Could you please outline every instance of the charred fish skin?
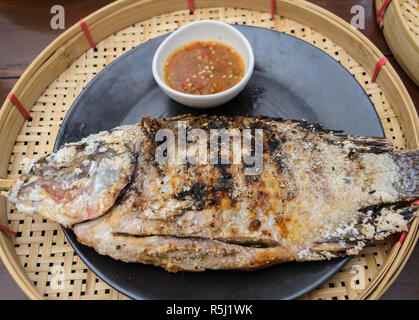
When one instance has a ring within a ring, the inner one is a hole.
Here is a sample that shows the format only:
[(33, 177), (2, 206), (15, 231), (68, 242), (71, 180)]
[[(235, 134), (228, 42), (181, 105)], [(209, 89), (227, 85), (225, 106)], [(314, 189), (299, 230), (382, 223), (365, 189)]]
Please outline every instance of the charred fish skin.
[(76, 143), (69, 143), (65, 145), (56, 152), (25, 163), (22, 178), (13, 185), (8, 195), (8, 199), (21, 212), (31, 214), (38, 213), (67, 227), (71, 226), (76, 223), (95, 218), (105, 213), (113, 205), (120, 193), (131, 180), (136, 164), (138, 137), (139, 130), (138, 126), (116, 128), (110, 132), (102, 132), (88, 137)]
[[(299, 121), (264, 118), (184, 115), (178, 117), (162, 119), (144, 118), (140, 124), (116, 130), (117, 134), (111, 133), (113, 143), (126, 146), (133, 156), (136, 163), (127, 174), (129, 180), (119, 192), (116, 200), (109, 201), (109, 207), (99, 214), (66, 221), (70, 225), (75, 223), (74, 230), (79, 241), (94, 248), (98, 252), (126, 262), (150, 263), (170, 270), (202, 271), (206, 269), (231, 269), (250, 270), (288, 261), (320, 260), (358, 253), (368, 242), (387, 236), (392, 233), (407, 230), (408, 224), (417, 214), (416, 207), (407, 205), (408, 201), (416, 199), (418, 194), (418, 150), (401, 153), (392, 153), (392, 146), (386, 139), (344, 136), (340, 136), (317, 125)], [(209, 137), (212, 130), (237, 129), (263, 130), (263, 165), (259, 175), (245, 175), (245, 163), (211, 164), (181, 164), (159, 163), (155, 156), (159, 144), (155, 136), (160, 129), (171, 129), (177, 138), (180, 122), (186, 125), (185, 130), (203, 129)], [(55, 212), (51, 218), (60, 221), (66, 212)]]

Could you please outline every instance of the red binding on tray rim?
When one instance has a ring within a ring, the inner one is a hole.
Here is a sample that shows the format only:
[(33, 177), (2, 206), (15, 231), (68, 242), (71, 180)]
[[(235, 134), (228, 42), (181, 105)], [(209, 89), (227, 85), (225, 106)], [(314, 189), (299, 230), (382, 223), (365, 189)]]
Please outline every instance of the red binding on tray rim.
[(402, 232), (398, 237), (397, 235), (393, 241), (393, 245), (392, 243), (393, 248), (396, 244), (402, 245), (406, 237), (407, 232)]
[[(398, 239), (397, 238), (395, 242), (394, 243), (394, 244), (399, 243), (401, 245), (402, 245), (406, 237), (407, 233), (408, 232), (402, 232), (402, 233)], [(419, 199), (413, 201), (409, 204), (412, 205), (419, 205)]]
[(17, 237), (17, 233), (13, 231), (8, 228), (7, 228), (2, 225), (0, 225), (0, 230), (10, 234), (14, 236), (15, 237)]
[(400, 236), (398, 240), (399, 245), (400, 244), (404, 244), (403, 243), (406, 237), (406, 234), (408, 233), (404, 232), (400, 235)]
[(28, 120), (32, 120), (32, 118), (29, 113), (24, 107), (22, 104), (13, 92), (10, 92), (7, 97), (18, 109), (24, 117)]
[(383, 65), (388, 62), (388, 61), (387, 57), (382, 57), (377, 63), (374, 70), (372, 77), (371, 82), (375, 82), (375, 81), (380, 70)]
[(96, 46), (88, 29), (86, 22), (85, 23), (84, 19), (81, 19), (78, 23), (81, 27), (83, 31), (91, 46), (95, 49), (96, 49)]
[(194, 7), (193, 0), (188, 0), (189, 11), (191, 15), (192, 14), (194, 13)]
[(377, 15), (376, 16), (377, 22), (381, 22), (383, 18), (384, 12), (387, 7), (391, 1), (392, 0), (385, 0), (385, 1), (382, 5), (377, 11)]
[(276, 0), (272, 0), (270, 1), (271, 15), (271, 20), (274, 20), (275, 11), (276, 7)]

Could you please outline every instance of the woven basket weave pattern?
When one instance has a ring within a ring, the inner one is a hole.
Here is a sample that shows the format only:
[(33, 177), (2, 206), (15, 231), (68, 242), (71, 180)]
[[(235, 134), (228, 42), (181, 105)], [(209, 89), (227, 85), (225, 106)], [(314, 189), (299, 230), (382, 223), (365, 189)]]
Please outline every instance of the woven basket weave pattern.
[[(269, 13), (230, 8), (196, 9), (194, 14), (190, 15), (187, 9), (155, 17), (135, 24), (111, 35), (97, 44), (97, 51), (91, 48), (80, 57), (55, 80), (49, 86), (39, 98), (30, 113), (34, 120), (25, 122), (15, 143), (14, 149), (9, 163), (8, 178), (15, 179), (21, 174), (21, 158), (41, 156), (52, 151), (56, 137), (63, 119), (75, 99), (94, 76), (115, 59), (132, 48), (148, 40), (172, 31), (193, 20), (206, 19), (220, 20), (232, 24), (246, 24), (281, 31), (306, 41), (320, 48), (338, 61), (351, 72), (370, 97), (382, 121), (386, 136), (393, 142), (395, 149), (403, 151), (407, 146), (403, 130), (392, 107), (378, 85), (370, 82), (371, 75), (342, 48), (338, 46), (324, 35), (311, 28), (291, 20), (278, 16), (271, 22)], [(19, 213), (11, 207), (8, 210), (9, 227), (18, 233), (15, 243), (15, 249), (29, 277), (39, 292), (47, 298), (56, 299), (122, 299), (126, 298), (94, 275), (79, 258), (68, 243), (59, 225), (37, 216), (32, 217)], [(390, 239), (365, 248), (361, 254), (353, 258), (350, 263), (322, 286), (303, 297), (305, 299), (355, 299), (363, 290), (355, 288), (353, 280), (358, 273), (364, 277), (366, 282), (371, 281), (385, 261), (394, 240)], [(57, 283), (58, 270), (63, 272), (63, 281)], [(362, 273), (353, 268), (362, 268)]]

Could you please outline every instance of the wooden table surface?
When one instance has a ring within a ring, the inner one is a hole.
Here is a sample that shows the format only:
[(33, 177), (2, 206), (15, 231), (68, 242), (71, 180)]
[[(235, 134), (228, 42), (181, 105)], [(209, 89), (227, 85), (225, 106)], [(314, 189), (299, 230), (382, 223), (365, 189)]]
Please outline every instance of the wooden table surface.
[[(35, 1), (25, 0), (2, 0), (0, 4), (0, 106), (20, 76), (37, 55), (52, 41), (65, 30), (52, 30), (50, 26), (51, 15), (50, 10), (52, 6), (59, 3), (65, 8), (65, 27), (70, 27), (80, 19), (112, 1), (106, 0), (63, 0), (59, 1), (51, 0), (39, 0)], [(419, 89), (408, 77), (396, 62), (383, 37), (375, 21), (374, 0), (308, 0), (339, 16), (349, 23), (353, 15), (349, 12), (353, 5), (362, 5), (365, 9), (365, 30), (359, 30), (374, 43), (389, 60), (400, 76), (411, 96), (417, 110), (419, 110)], [(419, 246), (417, 246), (402, 272), (390, 288), (381, 299), (419, 299)], [(0, 299), (28, 299), (16, 284), (0, 260)]]

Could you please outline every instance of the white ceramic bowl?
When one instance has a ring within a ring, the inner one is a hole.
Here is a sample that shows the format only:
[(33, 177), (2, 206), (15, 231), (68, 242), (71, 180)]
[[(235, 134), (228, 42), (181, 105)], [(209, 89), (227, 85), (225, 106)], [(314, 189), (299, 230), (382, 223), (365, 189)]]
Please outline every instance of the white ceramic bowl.
[[(254, 56), (252, 48), (246, 38), (235, 28), (225, 23), (209, 20), (203, 20), (190, 23), (174, 32), (161, 43), (154, 56), (152, 66), (153, 75), (158, 85), (169, 97), (178, 102), (191, 107), (200, 108), (208, 108), (220, 105), (232, 99), (245, 87), (249, 80), (253, 71), (254, 65)], [(195, 95), (183, 93), (170, 88), (164, 81), (164, 65), (167, 59), (175, 50), (184, 45), (194, 41), (216, 41), (224, 43), (236, 49), (243, 58), (246, 70), (243, 78), (234, 86), (224, 91), (218, 93), (206, 95)]]

